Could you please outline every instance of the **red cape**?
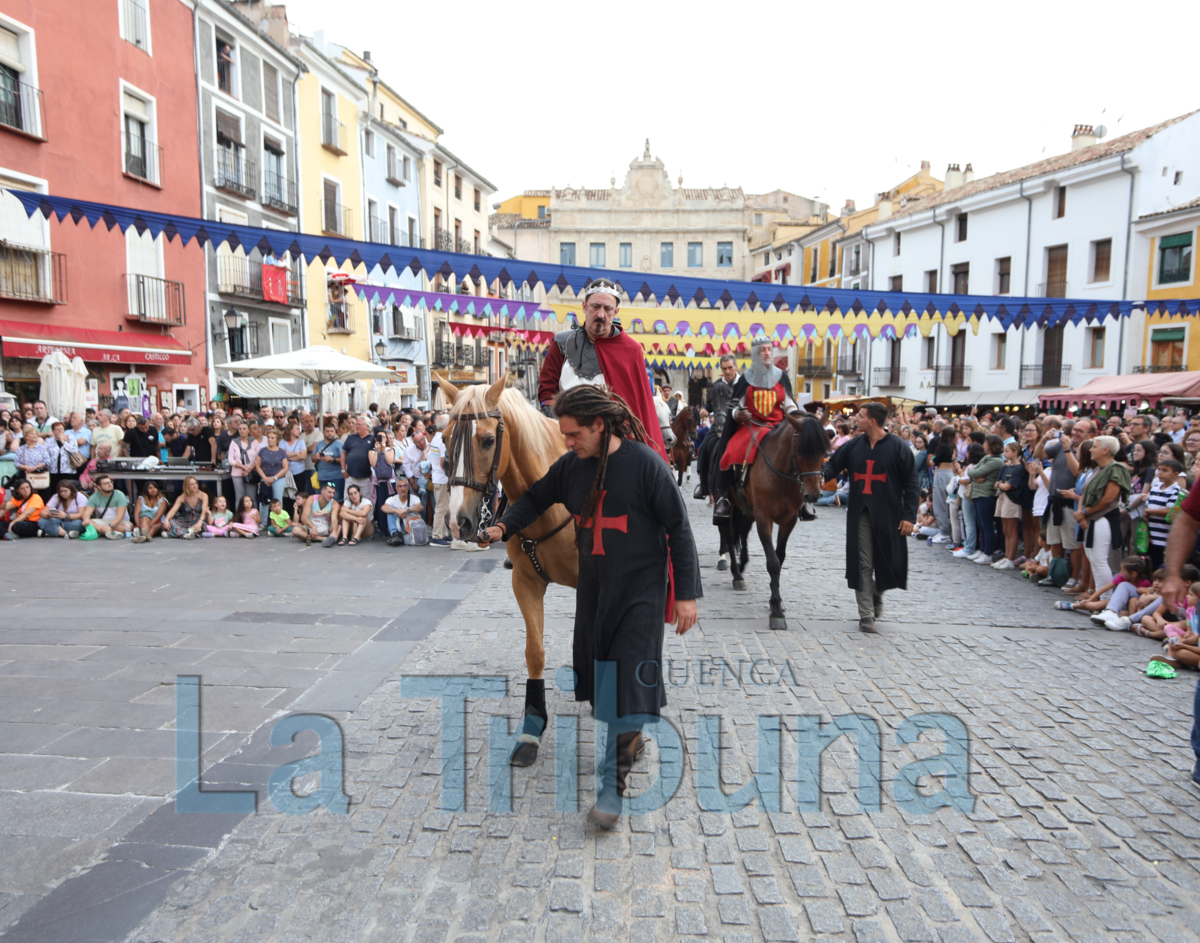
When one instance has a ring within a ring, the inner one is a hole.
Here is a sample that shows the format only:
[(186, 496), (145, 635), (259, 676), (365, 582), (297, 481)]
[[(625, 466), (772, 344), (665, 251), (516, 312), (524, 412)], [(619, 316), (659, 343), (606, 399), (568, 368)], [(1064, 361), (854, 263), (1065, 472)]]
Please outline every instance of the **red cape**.
[(625, 333), (594, 341), (597, 355), (605, 381), (611, 390), (622, 397), (641, 422), (646, 432), (647, 442), (664, 460), (668, 460), (656, 411), (654, 407), (643, 350), (639, 344)]

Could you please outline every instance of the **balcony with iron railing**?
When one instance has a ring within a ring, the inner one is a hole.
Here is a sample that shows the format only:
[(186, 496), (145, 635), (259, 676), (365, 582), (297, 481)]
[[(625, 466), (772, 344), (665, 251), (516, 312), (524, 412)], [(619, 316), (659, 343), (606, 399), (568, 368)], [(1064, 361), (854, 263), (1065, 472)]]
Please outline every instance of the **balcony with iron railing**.
[(149, 42), (149, 34), (146, 8), (135, 0), (121, 0), (122, 6), (122, 37), (127, 41), (143, 50), (148, 50)]
[(67, 300), (67, 272), (65, 255), (44, 248), (19, 245), (0, 240), (0, 297), (47, 304), (65, 304)]
[(873, 371), (873, 381), (875, 386), (883, 388), (891, 388), (904, 387), (906, 383), (906, 368), (900, 367), (876, 367)]
[(798, 372), (807, 377), (828, 377), (833, 375), (832, 363), (825, 361), (820, 361), (808, 358), (803, 358), (798, 363)]
[(322, 230), (326, 234), (350, 237), (352, 216), (351, 210), (338, 203), (322, 200), (321, 205), (321, 214)]
[(1069, 381), (1071, 366), (1062, 364), (1055, 365), (1047, 364), (1021, 366), (1021, 388), (1066, 387), (1070, 385)]
[(214, 328), (212, 335), (214, 346), (218, 350), (228, 343), (229, 362), (247, 359), (258, 355), (258, 324), (252, 320), (233, 330)]
[(339, 121), (331, 114), (326, 113), (322, 116), (322, 130), (321, 143), (322, 147), (340, 156), (344, 156), (348, 153), (347, 148), (347, 136), (345, 124)]
[(124, 138), (124, 175), (161, 188), (163, 184), (162, 163), (163, 149), (145, 138), (125, 131)]
[(1186, 372), (1187, 368), (1184, 364), (1170, 365), (1152, 364), (1154, 365), (1137, 365), (1133, 367), (1132, 374), (1154, 374), (1165, 373)]
[(966, 389), (970, 387), (971, 377), (971, 367), (962, 364), (935, 367), (935, 386), (941, 389)]
[[(218, 281), (217, 291), (221, 294), (230, 295), (261, 303), (276, 304), (281, 302), (265, 299), (263, 291), (263, 263), (243, 256), (227, 255), (217, 255)], [(288, 307), (302, 307), (306, 304), (300, 265), (294, 265), (288, 269), (286, 288)]]
[(253, 201), (256, 195), (255, 181), (256, 175), (256, 164), (247, 158), (241, 150), (235, 151), (222, 147), (216, 147), (214, 157), (214, 186), (218, 189)]
[(289, 215), (297, 215), (298, 205), (295, 181), (271, 169), (264, 169), (262, 181), (262, 203)]
[(327, 318), (326, 333), (354, 334), (353, 309), (348, 296), (343, 296), (339, 300), (329, 299), (327, 306)]
[(454, 364), (455, 360), (455, 343), (448, 341), (437, 341), (433, 346), (434, 363), (440, 366), (450, 366)]
[(837, 374), (845, 376), (858, 376), (862, 374), (862, 369), (859, 357), (854, 354), (840, 355), (837, 362)]
[(436, 242), (436, 249), (442, 251), (454, 251), (454, 247), (455, 243), (453, 234), (445, 229), (435, 228), (433, 235)]
[(465, 237), (456, 237), (456, 247), (454, 251), (463, 254), (486, 255), (481, 246), (476, 246), (473, 241)]
[(125, 277), (127, 285), (128, 309), (127, 317), (141, 322), (169, 326), (181, 326), (186, 323), (184, 283), (146, 275), (128, 274)]
[(43, 94), (41, 90), (21, 82), (14, 82), (8, 85), (0, 86), (0, 126), (9, 130), (40, 141), (48, 140), (46, 135)]
[(1060, 298), (1066, 297), (1066, 288), (1067, 286), (1066, 277), (1049, 280), (1038, 285), (1037, 297)]

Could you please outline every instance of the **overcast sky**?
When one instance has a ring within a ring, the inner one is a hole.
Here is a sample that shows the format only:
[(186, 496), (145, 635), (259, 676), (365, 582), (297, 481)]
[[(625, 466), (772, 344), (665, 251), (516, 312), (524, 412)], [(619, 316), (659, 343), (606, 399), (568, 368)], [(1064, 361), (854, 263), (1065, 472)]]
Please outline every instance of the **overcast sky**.
[(493, 202), (527, 189), (569, 185), (605, 188), (614, 172), (619, 183), (647, 137), (674, 181), (682, 171), (686, 187), (740, 185), (749, 193), (781, 188), (827, 201), (835, 212), (851, 197), (861, 209), (928, 160), (939, 179), (949, 162), (972, 163), (978, 177), (1067, 151), (1074, 123), (1105, 124), (1113, 137), (1200, 108), (1186, 43), (1200, 25), (1200, 3), (1167, 0), (1142, 7), (1113, 3), (1018, 2), (910, 7), (879, 3), (822, 4), (769, 1), (702, 7), (620, 0), (598, 5), (555, 2), (426, 4), (377, 0), (288, 0), (292, 29), (308, 35), (323, 27), (329, 39), (361, 52), (369, 49), (385, 80), (445, 130), (442, 142), (499, 188)]

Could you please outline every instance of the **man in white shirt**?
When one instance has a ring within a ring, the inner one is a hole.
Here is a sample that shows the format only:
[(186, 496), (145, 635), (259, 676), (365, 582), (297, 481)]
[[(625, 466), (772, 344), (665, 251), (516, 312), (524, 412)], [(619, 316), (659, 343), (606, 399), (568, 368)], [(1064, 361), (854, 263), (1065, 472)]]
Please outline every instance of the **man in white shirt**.
[[(436, 420), (436, 432), (429, 446), (428, 459), (431, 464), (431, 479), (435, 504), (431, 540), (440, 541), (446, 538), (449, 531), (454, 531), (450, 526), (449, 506), (450, 502), (450, 485), (442, 462), (446, 457), (446, 447), (443, 437), (443, 433), (448, 424), (448, 417), (440, 413)], [(459, 549), (458, 544), (466, 542), (455, 539), (451, 546), (455, 549)]]

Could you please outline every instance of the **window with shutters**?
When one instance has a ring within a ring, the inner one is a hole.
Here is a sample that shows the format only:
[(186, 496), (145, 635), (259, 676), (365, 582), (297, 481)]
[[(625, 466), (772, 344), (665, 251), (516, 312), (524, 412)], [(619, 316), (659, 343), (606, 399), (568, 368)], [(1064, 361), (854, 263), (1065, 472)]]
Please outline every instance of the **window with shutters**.
[(215, 37), (215, 49), (217, 72), (217, 86), (223, 92), (231, 96), (237, 96), (236, 42), (232, 39), (218, 33)]
[(1158, 243), (1158, 283), (1163, 284), (1187, 282), (1193, 278), (1191, 274), (1193, 251), (1193, 232), (1161, 237)]
[(964, 213), (960, 213), (957, 218), (955, 231), (956, 235), (956, 242), (966, 241), (968, 232), (968, 214)]
[(938, 292), (938, 270), (928, 270), (924, 273), (925, 277), (925, 292), (933, 294)]
[(1090, 282), (1105, 282), (1110, 280), (1111, 272), (1112, 239), (1097, 240), (1091, 243), (1091, 253)]
[(619, 266), (623, 268), (632, 268), (632, 243), (620, 243), (619, 250)]
[(1011, 257), (1004, 257), (996, 260), (996, 294), (1002, 295), (1006, 295), (1010, 293), (1011, 280)]
[(1058, 186), (1055, 191), (1054, 208), (1054, 218), (1064, 218), (1066, 210), (1067, 188), (1064, 186)]
[(150, 39), (150, 19), (149, 8), (147, 0), (119, 0), (119, 25), (121, 37), (126, 41), (149, 53), (151, 52)]
[(1104, 364), (1105, 340), (1105, 327), (1088, 329), (1088, 342), (1089, 364), (1090, 368), (1102, 368)]
[(953, 281), (953, 290), (955, 294), (969, 294), (969, 263), (961, 263), (952, 266), (951, 273)]
[(264, 112), (267, 117), (277, 122), (281, 122), (280, 103), (280, 84), (278, 70), (273, 66), (264, 62), (263, 67), (264, 97)]
[(889, 278), (889, 290), (895, 292), (903, 291), (903, 275), (893, 276)]
[(162, 182), (161, 149), (155, 144), (156, 106), (153, 100), (129, 86), (122, 86), (122, 113), (121, 124), (123, 171), (127, 176), (159, 186)]
[(482, 198), (480, 188), (474, 188), (474, 210), (478, 212), (481, 208)]
[(369, 129), (364, 129), (364, 149), (366, 156), (374, 158), (375, 154), (375, 137), (374, 132)]

